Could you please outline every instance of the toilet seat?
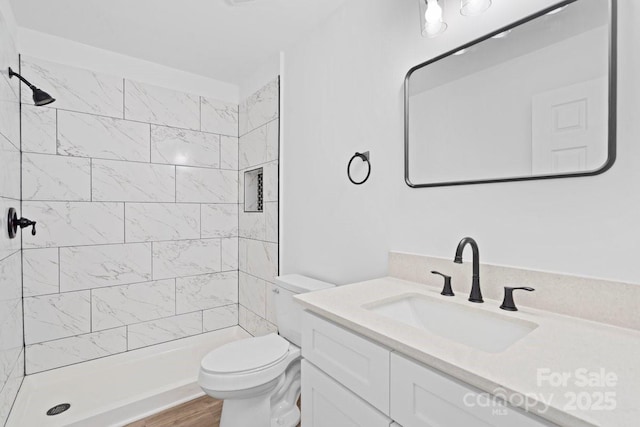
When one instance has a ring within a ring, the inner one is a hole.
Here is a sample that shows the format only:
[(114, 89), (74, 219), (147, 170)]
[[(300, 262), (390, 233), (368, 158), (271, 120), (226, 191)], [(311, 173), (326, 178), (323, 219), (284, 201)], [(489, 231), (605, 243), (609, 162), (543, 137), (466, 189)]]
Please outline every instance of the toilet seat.
[(290, 345), (288, 341), (276, 334), (270, 334), (265, 336), (240, 340), (228, 344), (207, 354), (203, 359), (201, 363), (202, 368), (206, 373), (223, 374), (244, 373), (259, 369), (265, 368), (282, 360), (286, 355)]
[(292, 361), (300, 356), (300, 349), (291, 344), (283, 338), (276, 334), (270, 334), (262, 337), (250, 338), (230, 343), (211, 352), (202, 359), (199, 377), (200, 386), (211, 391), (227, 392), (245, 390), (261, 387), (278, 378)]

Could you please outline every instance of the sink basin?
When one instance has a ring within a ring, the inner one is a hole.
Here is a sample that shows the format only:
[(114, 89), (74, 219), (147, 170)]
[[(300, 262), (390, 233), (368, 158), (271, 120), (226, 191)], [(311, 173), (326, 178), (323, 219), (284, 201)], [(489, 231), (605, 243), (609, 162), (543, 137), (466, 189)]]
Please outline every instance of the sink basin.
[(367, 304), (364, 308), (381, 315), (413, 327), (424, 330), (444, 338), (490, 353), (498, 353), (503, 351), (538, 327), (538, 324), (489, 312), (473, 307), (445, 301), (419, 294), (406, 294), (393, 299)]

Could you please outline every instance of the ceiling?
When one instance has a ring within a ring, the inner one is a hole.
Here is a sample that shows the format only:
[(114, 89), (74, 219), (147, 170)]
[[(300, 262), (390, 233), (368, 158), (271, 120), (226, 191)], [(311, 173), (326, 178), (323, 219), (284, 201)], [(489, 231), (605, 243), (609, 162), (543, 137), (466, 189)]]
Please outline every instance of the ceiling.
[(220, 80), (237, 83), (253, 69), (321, 23), (347, 0), (264, 0), (242, 1), (240, 6), (233, 6), (224, 0), (10, 0), (19, 26), (104, 49)]

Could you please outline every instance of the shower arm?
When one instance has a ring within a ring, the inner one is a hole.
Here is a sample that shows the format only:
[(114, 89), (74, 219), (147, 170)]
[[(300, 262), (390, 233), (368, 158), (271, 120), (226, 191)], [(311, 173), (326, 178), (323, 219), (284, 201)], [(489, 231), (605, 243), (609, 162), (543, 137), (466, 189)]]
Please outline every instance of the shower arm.
[(19, 74), (13, 71), (11, 67), (8, 68), (9, 76), (10, 78), (14, 76), (15, 76), (21, 80), (23, 82), (30, 88), (33, 90), (36, 87)]

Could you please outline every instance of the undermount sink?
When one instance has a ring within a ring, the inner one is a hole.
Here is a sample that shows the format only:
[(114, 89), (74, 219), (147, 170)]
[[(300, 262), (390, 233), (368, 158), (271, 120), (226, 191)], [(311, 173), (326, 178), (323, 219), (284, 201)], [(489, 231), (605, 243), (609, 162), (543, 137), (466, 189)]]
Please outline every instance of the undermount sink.
[(473, 307), (445, 301), (419, 294), (406, 294), (393, 299), (367, 304), (364, 308), (376, 313), (413, 327), (424, 330), (444, 338), (490, 353), (498, 353), (503, 351), (538, 327), (538, 324), (489, 312)]

